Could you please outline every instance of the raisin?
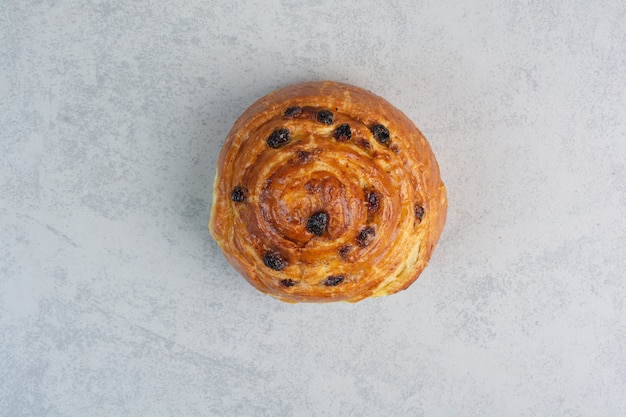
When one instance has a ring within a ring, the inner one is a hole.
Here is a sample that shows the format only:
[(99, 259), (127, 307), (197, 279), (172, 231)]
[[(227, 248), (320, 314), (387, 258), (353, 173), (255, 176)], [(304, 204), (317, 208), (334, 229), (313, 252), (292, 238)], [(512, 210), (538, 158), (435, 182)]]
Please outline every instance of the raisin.
[(291, 279), (285, 279), (280, 281), (281, 285), (288, 288), (288, 287), (292, 287), (296, 285), (297, 283), (297, 282)]
[(289, 118), (294, 117), (302, 113), (302, 108), (299, 106), (294, 106), (287, 108), (284, 112), (284, 117)]
[(322, 282), (323, 285), (328, 286), (336, 286), (344, 281), (345, 277), (343, 275), (340, 275), (336, 276), (330, 276), (324, 280)]
[(273, 251), (269, 251), (264, 254), (263, 261), (266, 266), (276, 271), (280, 271), (284, 269), (287, 265), (287, 261), (280, 253)]
[(312, 158), (312, 153), (308, 151), (303, 151), (301, 150), (296, 153), (295, 161), (301, 164), (305, 164), (311, 162)]
[(329, 110), (322, 110), (317, 113), (317, 120), (321, 123), (329, 125), (333, 123), (334, 119), (334, 114)]
[(333, 134), (334, 139), (335, 139), (340, 142), (346, 142), (350, 140), (352, 135), (352, 133), (349, 125), (347, 124), (342, 124), (336, 128)]
[(359, 145), (360, 145), (365, 149), (369, 150), (371, 147), (371, 146), (370, 142), (364, 139), (362, 139), (359, 141)]
[(421, 222), (423, 218), (424, 214), (424, 209), (421, 205), (417, 204), (416, 203), (414, 211), (416, 219), (418, 219), (418, 222)]
[(370, 245), (373, 241), (375, 237), (375, 230), (372, 226), (368, 226), (366, 227), (360, 231), (356, 238), (356, 242), (359, 247), (366, 247)]
[(390, 135), (389, 131), (385, 126), (381, 125), (376, 125), (371, 128), (371, 131), (375, 139), (382, 144), (386, 144), (389, 141)]
[(290, 133), (288, 129), (284, 128), (279, 128), (272, 132), (268, 138), (267, 141), (268, 146), (275, 149), (279, 148), (289, 143), (290, 139)]
[(339, 253), (342, 258), (345, 258), (351, 250), (353, 248), (349, 245), (344, 245), (339, 249)]
[(380, 198), (377, 192), (372, 190), (365, 190), (365, 198), (368, 208), (368, 212), (373, 213), (374, 213), (378, 210), (380, 202)]
[(322, 236), (326, 231), (328, 224), (328, 217), (327, 213), (321, 211), (313, 214), (308, 220), (306, 226), (307, 230), (317, 236)]
[(231, 200), (235, 202), (242, 202), (246, 200), (247, 194), (247, 189), (243, 187), (239, 186), (235, 186), (232, 191), (231, 194)]

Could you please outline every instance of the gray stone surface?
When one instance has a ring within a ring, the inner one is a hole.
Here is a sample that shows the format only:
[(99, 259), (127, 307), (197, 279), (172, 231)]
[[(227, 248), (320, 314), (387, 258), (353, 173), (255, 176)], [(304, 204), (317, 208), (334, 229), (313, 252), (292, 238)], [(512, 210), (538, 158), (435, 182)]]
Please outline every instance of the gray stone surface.
[[(0, 416), (188, 416), (624, 416), (626, 409), (626, 8), (622, 1), (387, 2), (287, 1), (264, 2), (179, 0), (161, 1), (2, 1), (0, 12)], [(394, 296), (354, 304), (288, 305), (256, 292), (227, 264), (207, 230), (216, 158), (227, 131), (240, 113), (259, 96), (288, 83), (320, 79), (344, 81), (370, 89), (397, 105), (419, 125), (436, 152), (449, 193), (450, 209), (446, 229), (429, 267), (410, 289)]]

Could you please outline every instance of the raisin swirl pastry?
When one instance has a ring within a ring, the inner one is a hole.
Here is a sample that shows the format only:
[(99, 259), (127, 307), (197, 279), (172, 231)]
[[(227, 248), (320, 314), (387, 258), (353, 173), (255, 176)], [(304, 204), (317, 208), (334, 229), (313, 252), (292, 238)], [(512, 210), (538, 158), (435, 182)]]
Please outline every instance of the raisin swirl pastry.
[(388, 295), (408, 287), (425, 268), (443, 228), (447, 207), (446, 191), (440, 177), (438, 164), (426, 139), (408, 118), (384, 99), (358, 87), (332, 82), (310, 82), (282, 88), (258, 100), (241, 115), (228, 135), (219, 157), (215, 181), (212, 212), (209, 228), (229, 262), (258, 290), (287, 302), (358, 301), (367, 297)]

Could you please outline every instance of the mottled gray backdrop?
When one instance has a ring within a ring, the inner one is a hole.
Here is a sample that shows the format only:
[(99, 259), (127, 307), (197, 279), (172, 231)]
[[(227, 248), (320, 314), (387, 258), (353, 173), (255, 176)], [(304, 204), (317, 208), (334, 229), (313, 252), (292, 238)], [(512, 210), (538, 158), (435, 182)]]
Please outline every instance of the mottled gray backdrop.
[[(2, 0), (0, 10), (0, 416), (622, 416), (626, 414), (626, 7), (623, 1), (396, 1), (392, 2), (284, 1)], [(449, 193), (449, 221), (429, 267), (410, 289), (394, 296), (354, 304), (288, 305), (256, 292), (227, 264), (207, 230), (216, 159), (225, 135), (239, 114), (258, 97), (286, 84), (324, 78), (366, 87), (391, 101), (418, 124), (435, 149)]]

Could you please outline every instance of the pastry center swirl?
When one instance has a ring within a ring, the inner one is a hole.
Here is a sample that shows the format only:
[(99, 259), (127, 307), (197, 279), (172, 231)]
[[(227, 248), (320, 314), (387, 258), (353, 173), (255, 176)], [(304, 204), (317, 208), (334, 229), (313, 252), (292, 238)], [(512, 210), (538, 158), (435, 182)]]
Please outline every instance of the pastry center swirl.
[(352, 188), (345, 185), (347, 178), (338, 178), (332, 173), (322, 169), (312, 170), (310, 165), (301, 165), (299, 170), (289, 166), (281, 167), (271, 175), (267, 184), (260, 194), (260, 207), (263, 218), (267, 225), (286, 239), (300, 245), (308, 244), (313, 240), (331, 241), (339, 237), (352, 227), (356, 217), (350, 211), (359, 209), (362, 204), (358, 195), (354, 195)]

